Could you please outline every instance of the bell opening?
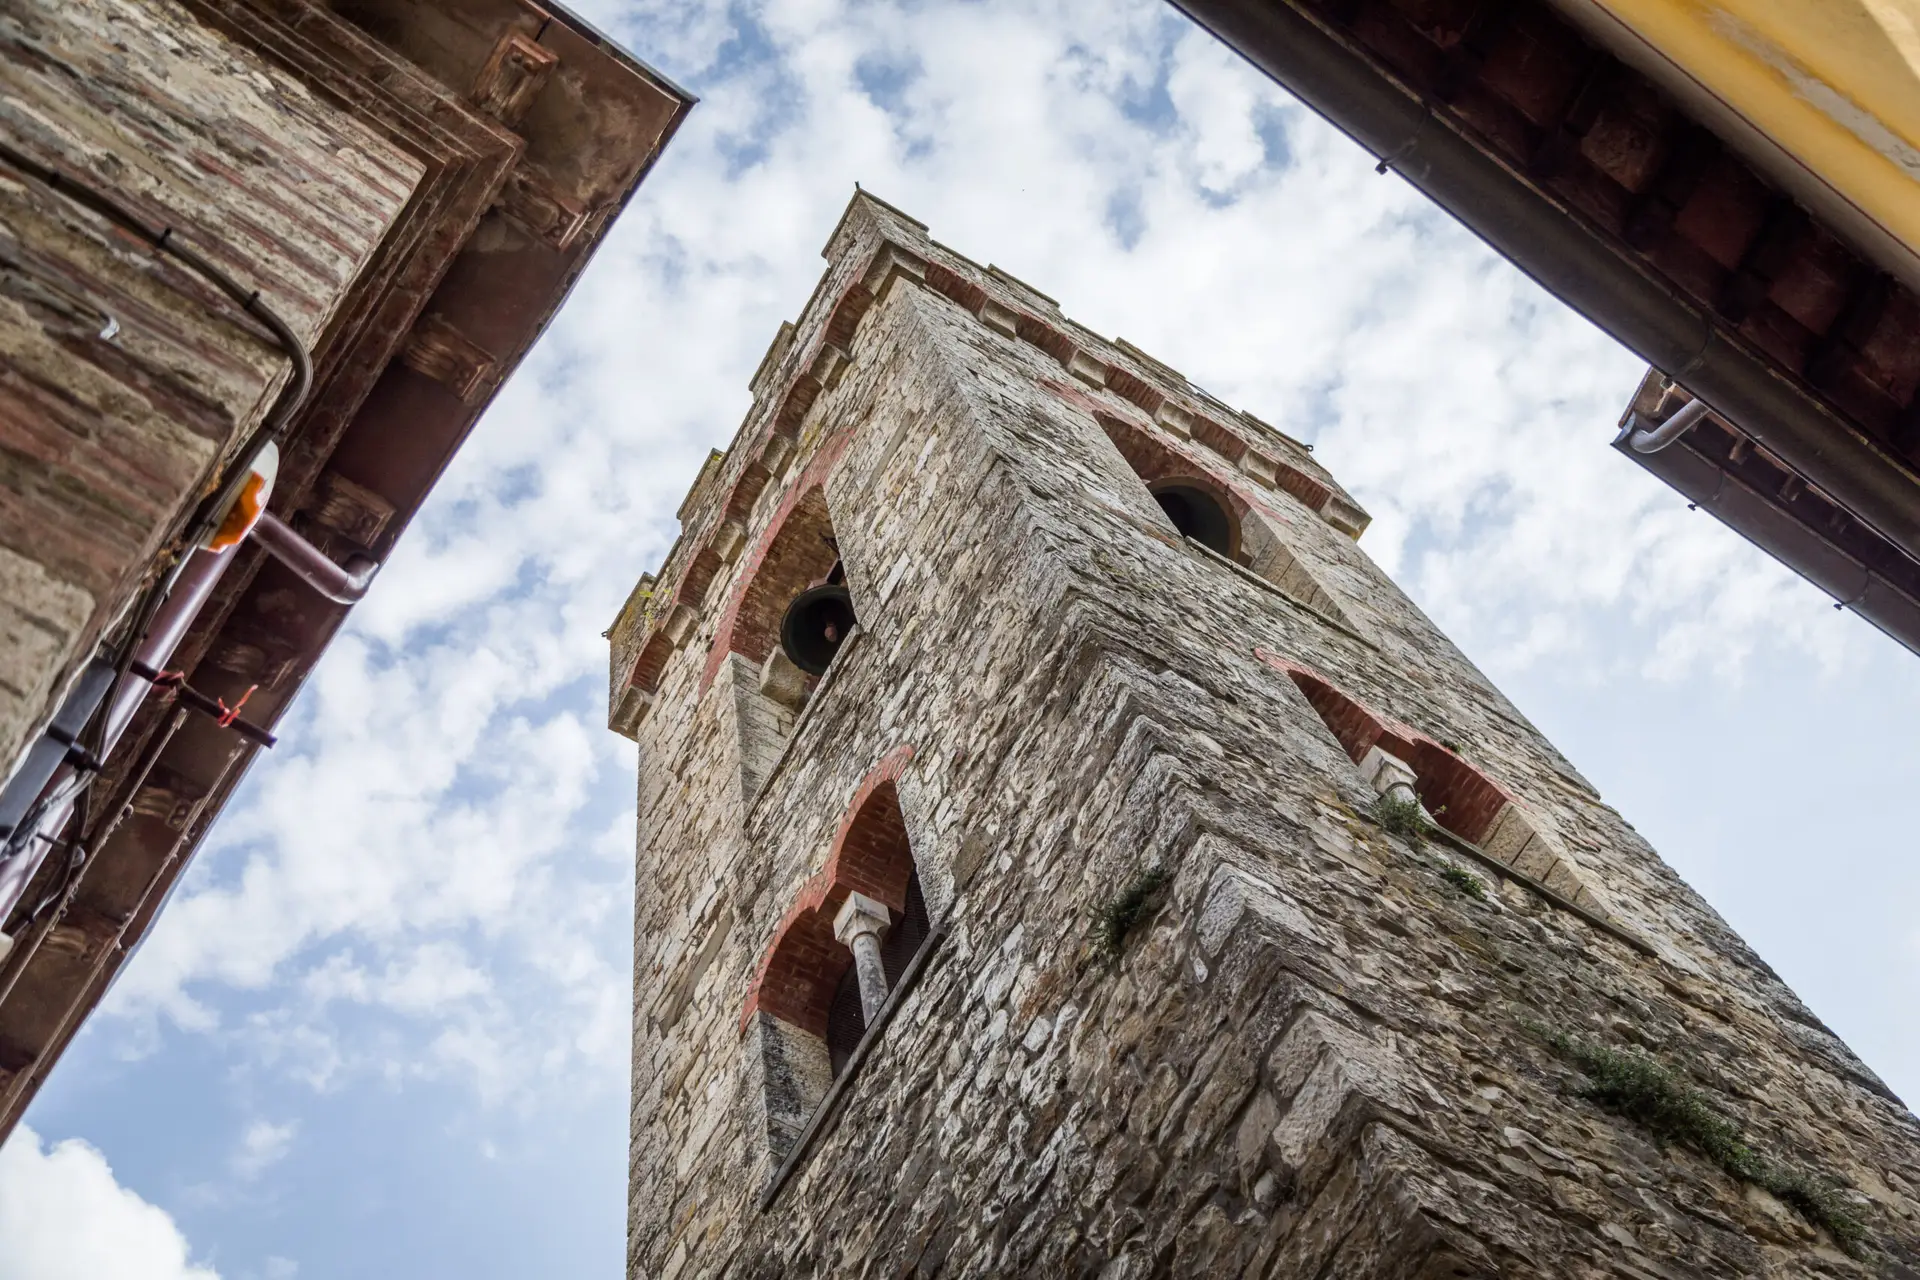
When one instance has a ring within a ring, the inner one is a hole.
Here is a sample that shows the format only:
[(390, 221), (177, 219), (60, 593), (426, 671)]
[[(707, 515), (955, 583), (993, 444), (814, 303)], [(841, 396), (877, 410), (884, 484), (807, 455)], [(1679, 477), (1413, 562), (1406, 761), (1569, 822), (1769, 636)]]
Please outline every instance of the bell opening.
[(799, 670), (818, 677), (826, 671), (838, 649), (857, 621), (848, 589), (829, 574), (830, 582), (803, 590), (789, 605), (781, 625), (781, 648)]
[(1180, 533), (1223, 556), (1231, 557), (1233, 553), (1233, 522), (1227, 511), (1213, 496), (1197, 486), (1176, 483), (1155, 487), (1153, 495), (1166, 515)]

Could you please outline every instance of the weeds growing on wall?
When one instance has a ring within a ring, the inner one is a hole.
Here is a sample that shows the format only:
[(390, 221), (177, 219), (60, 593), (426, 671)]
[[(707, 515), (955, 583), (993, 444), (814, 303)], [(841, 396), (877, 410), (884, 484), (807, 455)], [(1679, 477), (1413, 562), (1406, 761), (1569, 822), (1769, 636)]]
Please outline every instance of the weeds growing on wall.
[(1154, 867), (1140, 873), (1112, 900), (1098, 913), (1099, 937), (1108, 956), (1119, 956), (1131, 930), (1152, 911), (1155, 897), (1171, 878), (1170, 872), (1163, 867)]
[(1802, 1170), (1779, 1166), (1763, 1157), (1744, 1141), (1737, 1126), (1673, 1071), (1646, 1054), (1617, 1050), (1561, 1033), (1547, 1035), (1552, 1048), (1578, 1066), (1587, 1079), (1580, 1095), (1647, 1128), (1660, 1144), (1675, 1143), (1697, 1152), (1737, 1180), (1762, 1187), (1815, 1225), (1826, 1230), (1844, 1251), (1858, 1259), (1866, 1253), (1867, 1231), (1859, 1213), (1834, 1180)]
[(1419, 845), (1424, 842), (1431, 825), (1417, 800), (1396, 792), (1386, 792), (1377, 797), (1371, 808), (1371, 814), (1383, 829)]
[(1486, 896), (1486, 886), (1480, 878), (1460, 867), (1448, 865), (1441, 870), (1442, 878), (1451, 886), (1468, 896), (1478, 900), (1484, 900)]

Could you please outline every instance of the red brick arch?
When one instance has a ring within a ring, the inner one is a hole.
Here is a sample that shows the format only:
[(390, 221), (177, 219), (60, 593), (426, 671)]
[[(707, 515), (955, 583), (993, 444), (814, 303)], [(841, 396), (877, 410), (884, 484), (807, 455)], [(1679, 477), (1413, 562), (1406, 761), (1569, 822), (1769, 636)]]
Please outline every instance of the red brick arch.
[(743, 1033), (755, 1012), (764, 1012), (818, 1036), (826, 1036), (828, 1010), (837, 986), (851, 961), (851, 952), (833, 936), (832, 919), (849, 894), (856, 891), (885, 904), (897, 917), (905, 911), (914, 862), (898, 792), (897, 781), (914, 754), (911, 745), (890, 751), (863, 779), (839, 826), (826, 863), (806, 883), (777, 928), (750, 987), (740, 1024)]
[(699, 690), (704, 695), (729, 653), (738, 652), (759, 663), (778, 641), (780, 622), (793, 595), (826, 574), (837, 556), (821, 538), (834, 532), (824, 490), (829, 477), (853, 437), (852, 427), (843, 428), (824, 442), (786, 493), (740, 568), (700, 680)]
[(1165, 483), (1188, 484), (1212, 496), (1228, 514), (1233, 524), (1232, 546), (1236, 554), (1240, 549), (1243, 530), (1254, 506), (1234, 481), (1224, 478), (1217, 469), (1171, 445), (1163, 435), (1101, 409), (1093, 415), (1136, 475), (1153, 491)]
[(1423, 804), (1441, 825), (1462, 838), (1477, 843), (1484, 839), (1498, 813), (1514, 799), (1495, 781), (1426, 734), (1380, 714), (1338, 688), (1318, 672), (1263, 649), (1255, 649), (1256, 657), (1290, 676), (1355, 763), (1359, 763), (1374, 745), (1406, 762), (1416, 772), (1416, 789)]

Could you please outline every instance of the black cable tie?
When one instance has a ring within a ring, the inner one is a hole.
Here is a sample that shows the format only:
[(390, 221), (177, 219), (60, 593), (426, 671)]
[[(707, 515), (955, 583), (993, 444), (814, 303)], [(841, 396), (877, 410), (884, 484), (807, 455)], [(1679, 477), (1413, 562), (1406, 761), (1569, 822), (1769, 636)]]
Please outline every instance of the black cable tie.
[(78, 772), (97, 772), (105, 766), (103, 761), (89, 749), (76, 743), (69, 746), (63, 761)]

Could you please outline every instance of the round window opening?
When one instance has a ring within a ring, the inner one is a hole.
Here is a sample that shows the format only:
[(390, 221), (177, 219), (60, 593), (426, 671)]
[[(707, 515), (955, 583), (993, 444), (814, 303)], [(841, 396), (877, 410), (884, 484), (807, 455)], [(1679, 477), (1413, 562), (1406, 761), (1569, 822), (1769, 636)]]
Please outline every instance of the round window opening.
[(1219, 501), (1203, 489), (1190, 484), (1170, 483), (1153, 489), (1153, 496), (1179, 532), (1220, 555), (1231, 557), (1233, 553), (1233, 520)]

